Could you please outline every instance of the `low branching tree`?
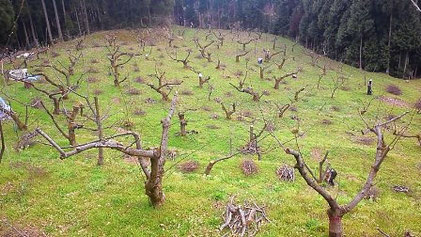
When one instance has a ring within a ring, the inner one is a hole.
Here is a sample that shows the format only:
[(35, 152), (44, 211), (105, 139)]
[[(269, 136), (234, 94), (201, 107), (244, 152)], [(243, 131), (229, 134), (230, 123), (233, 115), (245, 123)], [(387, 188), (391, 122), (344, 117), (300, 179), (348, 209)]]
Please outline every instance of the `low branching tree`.
[(237, 54), (236, 55), (236, 62), (240, 62), (240, 58), (246, 56), (250, 51), (251, 50), (247, 51), (241, 52)]
[(340, 75), (338, 76), (333, 78), (332, 81), (333, 79), (333, 84), (332, 88), (331, 97), (333, 99), (338, 89), (342, 87), (345, 83), (347, 78), (344, 76)]
[(237, 43), (241, 45), (242, 45), (242, 50), (245, 51), (246, 51), (246, 46), (255, 40), (256, 39), (250, 39), (246, 41), (244, 41), (238, 40)]
[(291, 107), (291, 104), (288, 103), (288, 104), (281, 105), (277, 103), (275, 103), (275, 104), (277, 108), (278, 114), (278, 118), (282, 118), (287, 110)]
[(196, 45), (199, 49), (199, 51), (202, 57), (208, 60), (208, 62), (210, 62), (212, 61), (211, 58), (212, 53), (208, 51), (207, 52), (207, 48), (211, 46), (214, 42), (213, 40), (206, 44), (207, 45), (202, 45), (198, 39), (195, 39), (194, 41)]
[(183, 65), (185, 69), (189, 69), (190, 68), (188, 64), (190, 62), (189, 59), (190, 56), (192, 51), (189, 48), (187, 51), (187, 54), (185, 58), (183, 59), (179, 59), (176, 51), (175, 56), (175, 57), (169, 53), (168, 54), (169, 57), (173, 60), (177, 62), (181, 62)]
[(120, 46), (117, 42), (117, 37), (114, 35), (107, 35), (106, 38), (108, 44), (106, 48), (108, 52), (109, 53), (107, 57), (110, 62), (112, 74), (114, 79), (114, 86), (119, 87), (121, 83), (122, 83), (128, 79), (128, 77), (126, 77), (122, 79), (120, 79), (120, 74), (119, 69), (124, 65), (130, 62), (134, 55), (129, 53), (123, 52), (121, 51)]
[(231, 109), (227, 108), (222, 101), (221, 104), (220, 102), (223, 111), (224, 111), (226, 119), (229, 120), (231, 120), (232, 116), (236, 111), (236, 105), (237, 104), (233, 103), (232, 102)]
[[(402, 127), (399, 131), (389, 143), (386, 143), (383, 132), (388, 125), (392, 123), (395, 123), (409, 113), (406, 112), (385, 122), (377, 122), (373, 127), (360, 115), (366, 126), (366, 131), (373, 133), (377, 138), (377, 148), (375, 158), (365, 182), (360, 190), (352, 199), (349, 203), (342, 205), (320, 184), (323, 173), (317, 178), (306, 163), (299, 147), (295, 150), (288, 147), (283, 143), (272, 133), (271, 134), (286, 154), (293, 156), (296, 162), (295, 167), (307, 184), (326, 200), (329, 206), (327, 213), (329, 220), (329, 237), (339, 237), (343, 236), (343, 231), (342, 220), (343, 216), (351, 212), (366, 195), (374, 184), (374, 181), (384, 161), (388, 154), (400, 140), (410, 125), (410, 123)], [(295, 139), (297, 144), (298, 135), (295, 133)], [(318, 166), (323, 166), (322, 162)]]
[(50, 63), (41, 66), (51, 68), (63, 76), (65, 80), (65, 84), (68, 88), (72, 85), (71, 78), (74, 74), (74, 69), (76, 65), (79, 61), (83, 55), (81, 52), (77, 53), (76, 53), (69, 50), (67, 52), (69, 63), (67, 66), (63, 63), (59, 61), (57, 62), (60, 66)]
[[(129, 131), (112, 136), (102, 138), (102, 139), (81, 144), (74, 148), (67, 149), (60, 146), (57, 142), (41, 129), (37, 127), (36, 131), (48, 141), (50, 145), (58, 151), (61, 159), (65, 159), (89, 150), (102, 148), (115, 150), (131, 156), (137, 157), (141, 169), (146, 178), (145, 187), (146, 195), (148, 196), (152, 206), (159, 207), (163, 205), (165, 201), (165, 196), (162, 188), (164, 175), (164, 167), (166, 160), (166, 156), (168, 148), (169, 132), (171, 124), (171, 119), (175, 111), (177, 94), (175, 95), (172, 100), (170, 108), (167, 116), (161, 120), (162, 128), (162, 132), (160, 144), (157, 148), (146, 149), (142, 148), (141, 144), (140, 135), (135, 132)], [(113, 139), (121, 138), (122, 137), (132, 137), (133, 141), (131, 144), (125, 145)], [(133, 143), (136, 147), (133, 148)]]
[(160, 72), (156, 65), (155, 68), (155, 75), (154, 75), (158, 82), (158, 84), (156, 85), (149, 83), (147, 84), (150, 88), (154, 90), (161, 95), (163, 101), (169, 101), (169, 96), (175, 86), (181, 85), (183, 83), (182, 81), (178, 81), (166, 82), (165, 80), (165, 76), (166, 72)]
[(273, 76), (274, 82), (275, 82), (274, 87), (274, 89), (279, 89), (279, 86), (280, 84), (285, 78), (290, 77), (294, 75), (296, 75), (300, 72), (299, 71), (298, 69), (297, 71), (285, 74), (279, 77)]

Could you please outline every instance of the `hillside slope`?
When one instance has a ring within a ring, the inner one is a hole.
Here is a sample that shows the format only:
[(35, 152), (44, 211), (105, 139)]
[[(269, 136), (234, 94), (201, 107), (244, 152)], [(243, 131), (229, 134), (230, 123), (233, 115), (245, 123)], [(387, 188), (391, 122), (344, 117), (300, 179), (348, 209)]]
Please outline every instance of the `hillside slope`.
[[(202, 175), (209, 161), (229, 154), (231, 146), (235, 149), (246, 145), (250, 123), (258, 130), (263, 126), (263, 117), (271, 121), (276, 134), (283, 142), (292, 139), (298, 117), (300, 121), (299, 132), (304, 134), (298, 141), (301, 151), (310, 167), (315, 170), (324, 153), (329, 149), (329, 163), (337, 170), (339, 186), (329, 189), (342, 204), (351, 200), (364, 181), (374, 158), (376, 143), (374, 136), (360, 134), (364, 126), (357, 111), (371, 102), (366, 117), (371, 120), (381, 119), (410, 110), (421, 96), (421, 81), (403, 81), (379, 73), (364, 73), (357, 69), (320, 57), (316, 64), (330, 68), (317, 89), (321, 69), (312, 65), (311, 54), (287, 39), (277, 38), (275, 52), (287, 47), (286, 62), (281, 71), (274, 63), (281, 63), (283, 55), (274, 56), (265, 72), (264, 79), (260, 79), (257, 58), (263, 56), (263, 48), (271, 49), (274, 36), (263, 34), (261, 39), (246, 46), (247, 55), (236, 62), (235, 55), (243, 50), (237, 40), (246, 41), (257, 34), (240, 33), (239, 39), (227, 30), (224, 43), (218, 50), (215, 43), (208, 48), (212, 55), (212, 63), (201, 57), (192, 38), (197, 37), (203, 45), (208, 31), (175, 27), (173, 48), (169, 48), (161, 30), (152, 29), (148, 44), (156, 44), (151, 51), (149, 46), (142, 50), (136, 40), (136, 33), (124, 30), (96, 33), (85, 38), (82, 61), (77, 64), (72, 80), (77, 80), (83, 72), (88, 71), (78, 92), (82, 93), (97, 94), (103, 111), (111, 115), (105, 124), (121, 126), (123, 122), (134, 124), (131, 129), (141, 133), (144, 148), (159, 144), (161, 129), (160, 119), (164, 118), (170, 103), (161, 101), (161, 96), (145, 84), (156, 83), (155, 68), (166, 73), (165, 78), (184, 81), (177, 89), (179, 93), (178, 111), (186, 111), (187, 129), (197, 131), (184, 137), (177, 135), (179, 128), (177, 116), (173, 117), (169, 145), (177, 154), (176, 159), (167, 161), (164, 182), (166, 202), (160, 210), (151, 208), (143, 188), (143, 177), (133, 160), (113, 151), (106, 151), (104, 167), (96, 167), (97, 151), (89, 151), (63, 161), (52, 147), (37, 144), (17, 153), (13, 148), (18, 140), (11, 121), (4, 124), (7, 149), (0, 168), (0, 235), (14, 233), (12, 226), (21, 231), (58, 236), (217, 236), (225, 204), (233, 194), (238, 201), (251, 200), (266, 206), (271, 222), (262, 226), (259, 236), (326, 236), (328, 226), (325, 201), (306, 185), (298, 173), (295, 183), (280, 182), (274, 171), (283, 164), (294, 165), (294, 160), (278, 148), (274, 140), (265, 133), (261, 145), (264, 153), (260, 162), (255, 155), (242, 155), (215, 165), (210, 176)], [(379, 228), (393, 236), (401, 236), (407, 230), (416, 235), (421, 235), (421, 163), (420, 159), (421, 148), (414, 139), (403, 139), (388, 156), (375, 182), (380, 192), (376, 201), (363, 200), (352, 213), (344, 217), (344, 231), (349, 236), (376, 236)], [(133, 60), (121, 69), (122, 77), (129, 76), (119, 89), (113, 85), (104, 36), (111, 33), (116, 33), (123, 52), (135, 53)], [(75, 50), (76, 41), (57, 44), (38, 60), (29, 61), (30, 72), (45, 60), (67, 64), (66, 50)], [(30, 130), (40, 127), (65, 146), (67, 141), (57, 132), (47, 114), (40, 109), (31, 108)], [(50, 101), (34, 89), (25, 89), (20, 83), (14, 83), (3, 90), (21, 101), (29, 102), (36, 98), (43, 98), (48, 108), (52, 108)], [(197, 74), (169, 58), (168, 53), (182, 58), (187, 55), (186, 49), (192, 49), (190, 65), (209, 79), (214, 91), (208, 101), (209, 84), (199, 88)], [(253, 101), (250, 95), (236, 91), (231, 85), (244, 78), (247, 58), (248, 66), (247, 85), (260, 92), (267, 90), (260, 102)], [(239, 167), (243, 159), (254, 159), (260, 169), (257, 175), (245, 176)], [(299, 99), (281, 118), (277, 118), (276, 103), (280, 105), (293, 102), (295, 92), (305, 87)], [(190, 160), (199, 161), (199, 169), (191, 173), (183, 173), (177, 168), (180, 163)], [(237, 106), (232, 120), (226, 120), (220, 104), (215, 101), (222, 101), (226, 105), (236, 102)], [(278, 90), (274, 89), (273, 76), (280, 76), (298, 69), (302, 69), (297, 78), (285, 77)], [(79, 144), (97, 138), (94, 132), (77, 130)], [(415, 134), (421, 132), (421, 115), (413, 115), (412, 125), (408, 133)], [(366, 96), (365, 78), (374, 80), (374, 96)], [(66, 109), (82, 101), (73, 94), (64, 102)], [(397, 85), (403, 92), (400, 96), (386, 93), (388, 85)], [(393, 192), (393, 185), (405, 185), (412, 190), (408, 194)], [(339, 76), (347, 77), (330, 98)], [(12, 101), (12, 107), (22, 115), (25, 111), (24, 107)], [(61, 77), (55, 71), (44, 70), (52, 78)], [(105, 133), (112, 135), (124, 128), (112, 128)], [(214, 69), (219, 58), (225, 69)], [(217, 38), (210, 33), (208, 42)], [(389, 132), (385, 139), (393, 138)], [(65, 121), (62, 115), (58, 121)], [(294, 141), (288, 146), (295, 147)]]

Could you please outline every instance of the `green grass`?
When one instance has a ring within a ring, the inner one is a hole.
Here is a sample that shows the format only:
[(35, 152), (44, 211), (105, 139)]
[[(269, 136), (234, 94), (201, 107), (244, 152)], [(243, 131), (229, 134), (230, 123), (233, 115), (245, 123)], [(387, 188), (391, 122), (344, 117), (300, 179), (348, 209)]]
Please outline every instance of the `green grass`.
[[(276, 134), (284, 141), (291, 139), (295, 123), (290, 117), (294, 114), (301, 118), (301, 130), (307, 133), (299, 141), (302, 152), (310, 167), (316, 169), (317, 161), (311, 154), (316, 148), (322, 152), (329, 150), (330, 163), (338, 172), (339, 188), (330, 189), (342, 204), (351, 200), (364, 181), (375, 155), (375, 144), (363, 145), (354, 141), (364, 127), (356, 110), (373, 98), (365, 95), (364, 74), (357, 69), (347, 66), (342, 67), (344, 74), (349, 77), (345, 85), (349, 90), (338, 90), (333, 100), (329, 96), (337, 73), (331, 70), (323, 80), (321, 90), (315, 88), (320, 70), (310, 65), (310, 58), (304, 55), (302, 47), (296, 46), (294, 52), (287, 52), (297, 60), (288, 60), (282, 73), (274, 66), (266, 77), (271, 78), (302, 66), (303, 70), (298, 79), (287, 78), (279, 90), (273, 90), (273, 81), (259, 79), (256, 57), (262, 57), (262, 48), (271, 48), (273, 36), (265, 34), (258, 43), (249, 45), (250, 71), (247, 83), (259, 91), (266, 89), (271, 93), (258, 103), (251, 101), (251, 96), (235, 91), (228, 83), (238, 83), (234, 73), (245, 68), (244, 57), (239, 64), (235, 62), (235, 54), (242, 46), (231, 40), (232, 35), (227, 35), (222, 49), (211, 46), (213, 60), (220, 58), (227, 70), (215, 70), (216, 64), (196, 57), (199, 53), (192, 40), (196, 31), (188, 28), (184, 40), (178, 38), (174, 43), (183, 57), (185, 48), (193, 49), (190, 65), (211, 78), (211, 83), (215, 88), (212, 98), (220, 97), (226, 104), (237, 102), (238, 111), (231, 121), (227, 121), (218, 103), (207, 100), (207, 86), (200, 90), (196, 75), (168, 58), (166, 51), (167, 42), (155, 37), (157, 45), (147, 61), (143, 54), (136, 57), (122, 69), (122, 76), (129, 75), (129, 80), (116, 89), (108, 72), (109, 64), (104, 47), (92, 47), (96, 44), (105, 45), (104, 32), (96, 33), (86, 38), (83, 61), (78, 64), (74, 79), (91, 66), (100, 72), (86, 75), (101, 81), (93, 84), (84, 83), (79, 91), (83, 93), (99, 89), (104, 92), (99, 96), (102, 109), (112, 114), (107, 124), (129, 118), (135, 125), (133, 129), (141, 134), (144, 147), (153, 147), (159, 143), (161, 128), (160, 121), (169, 108), (169, 103), (162, 102), (159, 95), (143, 84), (132, 81), (139, 76), (152, 83), (156, 60), (162, 62), (161, 70), (166, 72), (166, 78), (184, 80), (179, 89), (178, 110), (198, 109), (185, 114), (189, 121), (188, 130), (197, 130), (198, 134), (185, 137), (175, 136), (179, 129), (177, 117), (173, 118), (169, 146), (179, 154), (176, 160), (167, 162), (164, 183), (166, 202), (161, 209), (152, 209), (143, 190), (143, 178), (136, 165), (124, 161), (120, 152), (106, 151), (105, 166), (96, 167), (96, 151), (90, 151), (62, 161), (54, 149), (38, 144), (18, 153), (13, 148), (17, 138), (11, 122), (4, 124), (7, 149), (0, 167), (0, 218), (21, 229), (30, 228), (56, 236), (217, 236), (224, 205), (231, 195), (236, 195), (238, 201), (251, 200), (266, 205), (271, 222), (261, 227), (260, 236), (325, 236), (327, 232), (327, 203), (299, 178), (293, 183), (280, 182), (274, 173), (283, 162), (294, 166), (294, 159), (275, 147), (275, 142), (269, 136), (261, 143), (265, 153), (261, 162), (254, 156), (239, 157), (217, 164), (208, 178), (202, 175), (209, 160), (228, 155), (230, 137), (234, 148), (244, 145), (248, 137), (248, 129), (251, 119), (235, 120), (241, 112), (251, 112), (256, 119), (255, 126), (259, 129), (262, 125), (261, 108), (267, 118), (273, 120), (276, 114), (273, 102), (288, 103), (295, 91), (305, 86), (304, 97), (297, 104), (297, 112), (287, 111), (284, 118), (276, 120)], [(363, 200), (354, 211), (344, 217), (344, 229), (348, 236), (378, 236), (377, 227), (393, 236), (401, 236), (406, 229), (417, 235), (421, 235), (421, 198), (420, 159), (421, 149), (414, 140), (407, 139), (400, 142), (387, 158), (376, 180), (381, 194), (376, 202)], [(396, 115), (410, 109), (417, 99), (421, 97), (421, 80), (404, 82), (380, 73), (365, 73), (374, 80), (374, 95), (398, 98), (406, 102), (408, 106), (398, 107), (375, 99), (367, 115), (369, 119), (382, 118), (390, 114)], [(67, 145), (66, 140), (60, 137), (46, 114), (39, 110), (31, 110), (30, 128), (41, 127), (63, 145)], [(6, 88), (8, 93), (25, 102), (40, 96), (36, 91), (24, 89), (19, 83)], [(117, 32), (120, 42), (127, 42), (122, 48), (126, 52), (142, 53), (136, 43), (135, 34), (122, 30)], [(200, 169), (190, 174), (184, 174), (172, 167), (182, 159), (198, 160)], [(244, 176), (239, 167), (241, 161), (246, 158), (255, 159), (259, 167), (259, 173), (249, 177)], [(51, 50), (61, 54), (56, 58), (47, 57), (53, 62), (60, 60), (66, 62), (66, 49), (74, 50), (74, 42), (57, 43)], [(395, 84), (402, 89), (403, 95), (398, 97), (384, 92), (388, 84)], [(96, 138), (91, 132), (80, 131), (77, 138), (80, 143)], [(411, 194), (394, 193), (392, 185), (405, 185), (411, 188)], [(411, 129), (412, 134), (421, 130), (421, 116), (415, 115)], [(3, 220), (0, 224), (0, 235), (10, 231), (10, 227)], [(140, 90), (140, 95), (130, 96), (125, 92), (132, 86)], [(65, 103), (68, 108), (81, 99), (72, 96)], [(294, 43), (281, 37), (277, 45), (285, 44), (290, 48)], [(131, 113), (136, 109), (147, 111), (145, 116), (136, 116)], [(24, 107), (12, 102), (14, 109), (23, 115)], [(150, 105), (144, 101), (151, 97), (158, 102)], [(202, 42), (207, 31), (197, 31)], [(332, 125), (322, 125), (322, 119), (332, 120)], [(193, 91), (192, 97), (181, 94), (185, 90)], [(40, 64), (42, 60), (30, 62), (30, 68)], [(133, 63), (138, 65), (140, 72), (133, 72)], [(332, 105), (341, 108), (338, 112), (331, 110)], [(220, 129), (209, 129), (207, 125), (216, 125)], [(99, 63), (90, 65), (91, 59), (97, 59)], [(212, 114), (220, 115), (218, 119), (211, 119)], [(203, 111), (204, 106), (209, 107), (212, 111)], [(330, 60), (322, 57), (321, 64)], [(106, 134), (115, 134), (114, 128)], [(55, 74), (50, 70), (49, 75), (54, 78)], [(338, 63), (331, 61), (334, 69)], [(231, 98), (225, 95), (231, 91)], [(175, 33), (182, 28), (174, 28)], [(385, 136), (390, 141), (391, 134)]]

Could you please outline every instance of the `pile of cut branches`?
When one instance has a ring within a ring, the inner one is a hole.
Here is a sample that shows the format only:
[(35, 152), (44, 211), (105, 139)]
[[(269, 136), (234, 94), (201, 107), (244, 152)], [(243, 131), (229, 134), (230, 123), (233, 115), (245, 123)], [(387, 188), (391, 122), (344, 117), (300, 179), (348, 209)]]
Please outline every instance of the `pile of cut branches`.
[(230, 234), (234, 236), (255, 236), (258, 232), (261, 225), (265, 222), (271, 222), (267, 217), (264, 207), (258, 206), (255, 202), (251, 203), (245, 202), (243, 206), (234, 204), (234, 195), (227, 204), (226, 208), (223, 214), (223, 218), (224, 222), (220, 227), (220, 231), (229, 230), (222, 236), (227, 236)]

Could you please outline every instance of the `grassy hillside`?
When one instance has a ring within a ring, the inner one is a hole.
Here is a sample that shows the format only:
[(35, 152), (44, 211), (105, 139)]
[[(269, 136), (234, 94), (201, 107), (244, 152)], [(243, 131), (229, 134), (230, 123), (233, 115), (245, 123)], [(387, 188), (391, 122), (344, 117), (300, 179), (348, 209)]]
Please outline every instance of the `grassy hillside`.
[[(109, 69), (104, 37), (108, 32), (96, 33), (85, 38), (84, 58), (76, 67), (74, 81), (85, 71), (90, 71), (85, 76), (86, 80), (78, 91), (82, 93), (98, 94), (102, 110), (111, 114), (105, 125), (129, 120), (135, 125), (131, 129), (140, 133), (145, 148), (159, 145), (161, 129), (160, 120), (167, 112), (170, 103), (161, 101), (161, 97), (144, 83), (155, 82), (155, 66), (166, 73), (166, 79), (182, 80), (183, 84), (176, 89), (179, 93), (178, 110), (195, 109), (186, 113), (187, 129), (199, 132), (185, 137), (178, 136), (179, 128), (177, 116), (173, 117), (169, 143), (170, 148), (177, 152), (176, 160), (168, 160), (164, 179), (165, 205), (159, 209), (150, 208), (143, 186), (143, 178), (137, 165), (117, 152), (107, 150), (104, 167), (96, 167), (97, 151), (91, 151), (60, 161), (57, 151), (40, 143), (18, 153), (13, 149), (18, 139), (11, 122), (4, 123), (7, 150), (0, 166), (0, 235), (14, 233), (12, 226), (20, 231), (58, 236), (217, 236), (224, 206), (231, 195), (236, 195), (237, 201), (252, 200), (266, 206), (271, 222), (261, 228), (260, 236), (325, 236), (328, 231), (327, 203), (307, 185), (296, 171), (297, 179), (292, 183), (280, 182), (274, 171), (283, 164), (295, 165), (294, 160), (277, 147), (275, 141), (268, 135), (261, 143), (264, 154), (260, 162), (256, 156), (243, 155), (217, 164), (209, 177), (202, 174), (209, 161), (227, 155), (230, 149), (230, 139), (234, 150), (247, 143), (249, 125), (253, 123), (258, 131), (263, 125), (262, 114), (274, 123), (277, 135), (283, 142), (293, 138), (292, 130), (296, 127), (295, 116), (300, 117), (300, 131), (305, 133), (299, 140), (301, 150), (310, 167), (315, 170), (325, 151), (329, 150), (329, 162), (338, 172), (338, 186), (329, 189), (341, 203), (349, 202), (363, 184), (374, 158), (376, 147), (375, 136), (360, 134), (364, 127), (357, 110), (374, 99), (366, 115), (367, 119), (383, 118), (410, 110), (421, 95), (421, 80), (405, 82), (379, 73), (365, 73), (322, 57), (317, 64), (323, 66), (328, 62), (331, 69), (322, 80), (320, 89), (316, 86), (321, 70), (311, 64), (311, 58), (304, 53), (305, 49), (298, 45), (291, 51), (294, 42), (281, 38), (277, 40), (278, 50), (286, 44), (289, 58), (280, 72), (275, 65), (265, 70), (265, 80), (260, 79), (257, 58), (263, 56), (263, 48), (272, 48), (273, 35), (264, 35), (257, 42), (247, 45), (248, 55), (235, 62), (235, 55), (243, 49), (227, 30), (223, 47), (210, 46), (213, 62), (202, 59), (192, 40), (195, 36), (204, 42), (207, 31), (186, 30), (184, 38), (179, 35), (183, 28), (174, 28), (175, 38), (174, 44), (178, 49), (178, 57), (184, 57), (188, 48), (192, 49), (190, 66), (211, 78), (210, 82), (215, 89), (208, 102), (208, 84), (199, 89), (197, 75), (169, 58), (167, 52), (174, 51), (155, 29), (150, 37), (156, 45), (149, 56), (149, 46), (144, 53), (138, 46), (135, 33), (123, 30), (115, 32), (123, 51), (137, 54), (121, 71), (122, 77), (129, 76), (119, 89), (115, 87)], [(379, 190), (377, 201), (363, 200), (353, 212), (344, 217), (344, 229), (348, 236), (376, 236), (378, 227), (392, 236), (402, 236), (407, 229), (416, 235), (421, 235), (421, 148), (414, 139), (403, 139), (388, 156), (375, 182)], [(48, 116), (41, 109), (31, 109), (30, 130), (41, 127), (64, 146), (69, 144), (54, 128)], [(245, 72), (246, 57), (250, 59), (247, 83), (258, 91), (268, 90), (269, 95), (263, 96), (260, 102), (254, 102), (250, 95), (237, 92), (229, 83), (238, 84), (238, 72)], [(39, 60), (29, 62), (30, 71), (47, 58), (53, 63), (60, 61), (67, 63), (66, 50), (75, 50), (76, 41), (57, 44)], [(8, 94), (26, 102), (45, 96), (32, 89), (25, 89), (21, 84), (15, 83), (5, 89)], [(303, 87), (307, 88), (300, 95), (301, 99), (280, 119), (276, 119), (276, 102), (280, 104), (290, 103), (296, 91)], [(246, 177), (239, 168), (243, 159), (255, 159), (260, 173)], [(279, 90), (273, 89), (273, 78), (295, 70), (302, 67), (297, 79), (287, 77)], [(237, 101), (237, 111), (231, 120), (226, 120), (220, 105), (214, 100), (221, 100), (227, 105)], [(200, 162), (200, 168), (192, 173), (183, 173), (177, 167), (181, 162), (192, 160)], [(332, 99), (331, 94), (334, 82), (340, 73), (348, 78)], [(79, 130), (77, 140), (81, 143), (95, 139), (95, 133)], [(421, 117), (418, 113), (414, 118), (409, 134), (419, 133), (421, 129)], [(364, 78), (373, 79), (374, 95), (367, 97)], [(393, 185), (404, 185), (410, 188), (410, 194), (397, 193), (392, 190)], [(386, 92), (388, 85), (397, 85), (402, 91), (402, 95), (396, 96)], [(81, 100), (71, 94), (65, 104), (67, 108)], [(20, 114), (24, 114), (24, 107), (12, 101), (13, 108)], [(215, 69), (218, 57), (225, 66), (224, 70)], [(107, 131), (108, 135), (115, 134), (119, 129), (114, 128)], [(273, 57), (272, 62), (280, 62), (281, 55)], [(46, 70), (52, 78), (61, 76)], [(245, 41), (249, 36), (245, 33), (240, 35)], [(134, 87), (140, 94), (131, 95)], [(49, 100), (44, 98), (48, 107), (52, 108)], [(393, 138), (391, 134), (386, 134), (386, 140)]]

